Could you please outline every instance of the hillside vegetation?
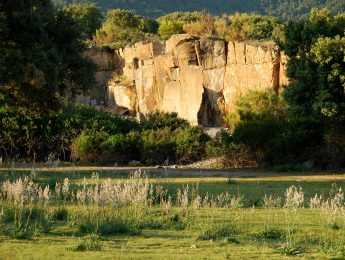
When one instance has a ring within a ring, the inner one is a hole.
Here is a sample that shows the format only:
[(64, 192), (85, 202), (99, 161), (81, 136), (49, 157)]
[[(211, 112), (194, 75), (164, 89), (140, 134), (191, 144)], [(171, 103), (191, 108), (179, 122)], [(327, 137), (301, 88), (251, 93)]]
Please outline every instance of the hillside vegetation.
[[(183, 0), (162, 0), (158, 1), (152, 0), (133, 0), (129, 1), (117, 0), (90, 0), (102, 9), (104, 11), (116, 8), (135, 10), (139, 14), (156, 18), (167, 13), (178, 11), (190, 11), (203, 10), (219, 15), (224, 13), (247, 12), (251, 13), (252, 12), (279, 17), (279, 18), (286, 19), (303, 16), (310, 12), (311, 9), (317, 7), (321, 8), (326, 7), (334, 14), (345, 11), (345, 1), (341, 0), (266, 0), (234, 0), (230, 1), (226, 0), (217, 0), (213, 1), (205, 0), (191, 0), (187, 1)], [(53, 0), (57, 5), (61, 5), (72, 2), (78, 2), (79, 1), (66, 0)], [(87, 2), (84, 0), (78, 0), (81, 2)]]
[[(127, 164), (136, 160), (145, 165), (172, 164), (187, 164), (213, 156), (226, 157), (223, 167), (236, 167), (290, 165), (307, 165), (320, 168), (340, 168), (345, 166), (345, 39), (344, 35), (345, 21), (344, 13), (334, 16), (328, 9), (313, 9), (305, 18), (284, 22), (274, 17), (256, 14), (238, 13), (231, 15), (213, 16), (206, 12), (175, 12), (164, 15), (155, 20), (132, 11), (118, 9), (108, 10), (104, 16), (95, 4), (74, 4), (58, 9), (48, 0), (37, 0), (30, 2), (22, 0), (16, 4), (9, 2), (0, 6), (0, 155), (6, 163), (13, 160), (32, 161), (47, 161), (52, 158), (64, 161), (77, 161), (90, 163)], [(146, 115), (146, 121), (142, 122), (83, 107), (74, 107), (73, 96), (86, 91), (92, 87), (96, 65), (81, 54), (88, 44), (118, 48), (143, 40), (166, 39), (176, 33), (187, 33), (193, 35), (217, 37), (238, 41), (257, 40), (273, 40), (288, 57), (287, 72), (290, 83), (282, 93), (261, 92), (243, 93), (233, 114), (224, 114), (228, 131), (214, 141), (202, 133), (202, 128), (192, 126), (178, 118), (177, 114), (154, 113)]]

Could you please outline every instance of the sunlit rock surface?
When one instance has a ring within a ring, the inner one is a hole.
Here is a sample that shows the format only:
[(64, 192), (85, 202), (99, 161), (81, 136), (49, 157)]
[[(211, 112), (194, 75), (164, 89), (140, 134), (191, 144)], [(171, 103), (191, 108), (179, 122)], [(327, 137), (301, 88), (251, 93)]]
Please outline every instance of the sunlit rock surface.
[(138, 43), (131, 47), (127, 47), (121, 50), (114, 50), (92, 48), (85, 53), (100, 66), (96, 76), (97, 86), (90, 93), (90, 100), (97, 100), (98, 103), (102, 102), (111, 108), (125, 110), (131, 115), (138, 114), (143, 115), (158, 110), (168, 112), (177, 112), (179, 116), (188, 120), (194, 124), (201, 124), (205, 126), (222, 126), (224, 114), (234, 110), (237, 98), (248, 90), (268, 89), (278, 91), (280, 87), (287, 84), (288, 80), (285, 74), (286, 58), (272, 43), (259, 43), (227, 42), (222, 39), (214, 38), (205, 38), (182, 34), (173, 36), (165, 42)]

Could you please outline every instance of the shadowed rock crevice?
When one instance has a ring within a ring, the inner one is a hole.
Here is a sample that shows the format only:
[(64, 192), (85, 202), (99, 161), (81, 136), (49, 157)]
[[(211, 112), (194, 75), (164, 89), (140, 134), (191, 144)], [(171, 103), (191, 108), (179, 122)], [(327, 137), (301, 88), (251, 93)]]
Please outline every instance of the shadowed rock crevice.
[[(202, 100), (200, 108), (197, 115), (198, 117), (198, 124), (208, 127), (219, 127), (223, 125), (224, 107), (224, 98), (222, 92), (218, 92), (205, 88), (204, 87), (204, 91), (202, 95)], [(216, 99), (216, 102), (212, 101)]]

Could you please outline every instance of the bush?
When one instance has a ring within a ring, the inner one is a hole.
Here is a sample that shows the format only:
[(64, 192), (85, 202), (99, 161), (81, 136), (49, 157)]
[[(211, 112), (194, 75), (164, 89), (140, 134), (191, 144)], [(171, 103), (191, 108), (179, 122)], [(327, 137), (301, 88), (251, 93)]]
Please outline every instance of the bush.
[(205, 146), (209, 138), (203, 131), (202, 127), (191, 127), (187, 121), (178, 117), (176, 113), (164, 113), (156, 112), (148, 115), (147, 119), (142, 124), (141, 131), (132, 131), (126, 134), (120, 134), (110, 135), (104, 131), (96, 131), (92, 130), (84, 131), (72, 142), (73, 158), (86, 162), (110, 162), (127, 163), (132, 160), (139, 160), (148, 165), (164, 163), (167, 159), (171, 162), (189, 163), (202, 158), (205, 154)]
[(23, 158), (27, 156), (39, 160), (48, 160), (47, 155), (55, 160), (78, 160), (82, 162), (117, 163), (127, 163), (133, 160), (139, 160), (147, 164), (160, 164), (168, 160), (172, 162), (188, 163), (202, 158), (205, 154), (205, 145), (209, 138), (203, 131), (201, 127), (191, 127), (187, 120), (179, 118), (177, 113), (167, 113), (155, 112), (148, 115), (146, 119), (140, 126), (136, 121), (104, 112), (88, 107), (81, 106), (69, 108), (59, 114), (40, 117), (29, 115), (24, 111), (11, 111), (3, 108), (0, 110), (2, 131), (0, 131), (0, 156)]
[(190, 125), (188, 121), (184, 119), (179, 118), (177, 113), (168, 113), (156, 111), (157, 112), (149, 113), (146, 118), (143, 122), (142, 125), (143, 129), (147, 129), (151, 130), (151, 129), (155, 130), (163, 128), (170, 128), (172, 131), (178, 128), (186, 128)]
[(269, 164), (283, 164), (302, 163), (312, 158), (312, 151), (316, 145), (322, 142), (322, 130), (319, 123), (312, 119), (292, 117), (288, 112), (287, 106), (281, 96), (274, 93), (264, 92), (250, 92), (239, 100), (237, 114), (238, 112), (240, 120), (235, 123), (233, 134), (232, 136), (235, 143), (242, 144), (249, 148), (251, 152), (261, 155), (260, 161)]
[(92, 235), (79, 239), (78, 240), (70, 249), (73, 251), (100, 251), (102, 247), (102, 245), (98, 236), (96, 235)]
[(227, 224), (221, 224), (213, 222), (202, 223), (201, 229), (202, 233), (208, 236), (210, 237), (208, 238), (215, 239), (225, 237), (227, 237), (231, 235), (231, 230), (232, 228)]
[(141, 160), (147, 164), (160, 164), (164, 162), (164, 161), (168, 159), (172, 161), (176, 161), (176, 144), (172, 138), (173, 134), (170, 128), (166, 127), (161, 129), (151, 130), (146, 130), (141, 133), (142, 141)]
[(255, 238), (256, 237), (260, 239), (273, 239), (277, 240), (285, 238), (286, 234), (287, 235), (285, 231), (280, 229), (274, 228), (266, 228), (266, 229), (256, 234), (255, 233)]
[(205, 150), (206, 142), (210, 140), (210, 137), (204, 133), (202, 127), (190, 127), (184, 129), (180, 128), (175, 130), (173, 133), (174, 139), (176, 143), (176, 154), (177, 158), (180, 163), (188, 163), (193, 162), (202, 158), (205, 154)]
[(109, 138), (109, 134), (103, 131), (97, 132), (99, 131), (84, 131), (73, 141), (72, 150), (72, 155), (74, 159), (79, 159), (83, 162), (106, 162), (111, 159), (109, 159), (105, 156), (103, 151), (100, 146), (101, 144)]
[(133, 131), (127, 134), (123, 134), (111, 135), (103, 131), (98, 132), (96, 131), (83, 131), (73, 142), (72, 148), (73, 154), (73, 158), (78, 159), (83, 162), (93, 162), (108, 163), (112, 162), (123, 163), (127, 163), (132, 160), (139, 160), (142, 143), (140, 133)]
[(68, 212), (67, 208), (63, 207), (60, 207), (54, 211), (53, 214), (53, 219), (56, 220), (64, 221), (68, 219)]
[(127, 163), (132, 160), (140, 160), (140, 153), (142, 145), (141, 136), (138, 132), (131, 131), (130, 133), (126, 134), (113, 135), (108, 137), (105, 141), (100, 144), (100, 148), (105, 157), (109, 159), (109, 161), (121, 163)]
[(87, 207), (83, 208), (80, 206), (76, 208), (69, 211), (68, 218), (70, 225), (75, 226), (79, 229), (80, 232), (87, 234), (112, 235), (127, 234), (133, 235), (141, 233), (140, 226), (140, 219), (136, 215), (134, 211), (129, 208), (123, 208), (115, 210), (112, 208), (95, 208)]
[(200, 21), (205, 17), (205, 13), (201, 12), (173, 12), (175, 13), (170, 13), (164, 16), (159, 17), (157, 20), (159, 24), (158, 33), (162, 38), (166, 39), (170, 37), (171, 35), (176, 34), (184, 33), (184, 31), (183, 27), (185, 24)]
[(95, 108), (84, 106), (69, 107), (60, 113), (43, 116), (39, 116), (31, 115), (26, 111), (22, 109), (15, 110), (4, 107), (0, 108), (0, 156), (7, 158), (34, 158), (41, 161), (46, 160), (47, 155), (51, 153), (63, 160), (70, 160), (72, 140), (79, 136), (83, 131), (92, 129), (95, 132), (103, 131), (108, 134), (124, 134), (129, 132), (134, 129), (138, 129), (139, 125), (136, 121), (96, 110)]
[(106, 15), (106, 19), (101, 28), (98, 31), (97, 29), (93, 44), (108, 46), (114, 49), (122, 48), (124, 47), (149, 38), (154, 34), (157, 33), (158, 28), (158, 24), (155, 20), (145, 17), (139, 16), (133, 11), (118, 9), (114, 9), (108, 11)]

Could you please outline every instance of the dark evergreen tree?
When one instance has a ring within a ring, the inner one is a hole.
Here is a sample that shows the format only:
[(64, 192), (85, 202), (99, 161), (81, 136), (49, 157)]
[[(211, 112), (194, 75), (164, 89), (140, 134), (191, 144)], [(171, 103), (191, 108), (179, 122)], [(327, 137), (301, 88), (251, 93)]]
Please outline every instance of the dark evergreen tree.
[(66, 91), (73, 94), (86, 90), (92, 85), (94, 80), (95, 64), (83, 56), (83, 38), (76, 22), (72, 17), (61, 10), (57, 11), (50, 0), (1, 0), (0, 5), (0, 28), (1, 32), (0, 51), (0, 100), (10, 106), (23, 107), (31, 113), (41, 114), (57, 110), (61, 105), (61, 97), (65, 96)]

